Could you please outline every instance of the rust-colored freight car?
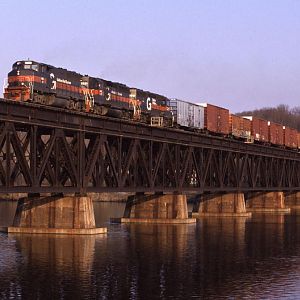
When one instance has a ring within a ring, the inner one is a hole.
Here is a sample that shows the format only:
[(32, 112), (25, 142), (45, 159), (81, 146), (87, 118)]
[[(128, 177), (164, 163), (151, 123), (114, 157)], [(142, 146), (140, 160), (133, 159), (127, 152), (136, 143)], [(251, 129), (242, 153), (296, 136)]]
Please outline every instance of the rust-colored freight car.
[(299, 148), (300, 150), (300, 132), (297, 133), (298, 149)]
[(269, 128), (269, 142), (274, 145), (284, 145), (284, 132), (283, 125), (281, 124), (276, 123), (272, 122), (268, 122)]
[(268, 121), (252, 116), (246, 116), (243, 118), (249, 119), (251, 122), (251, 134), (253, 138), (255, 141), (264, 142), (266, 143), (269, 142), (269, 130)]
[(284, 127), (284, 145), (289, 148), (297, 148), (298, 146), (298, 131), (296, 129), (285, 126)]
[(246, 139), (248, 141), (252, 140), (251, 139), (251, 121), (240, 116), (230, 114), (230, 133), (234, 136), (240, 138)]
[(212, 133), (222, 134), (225, 135), (229, 134), (229, 110), (224, 108), (219, 107), (211, 104), (205, 103), (199, 103), (203, 108), (204, 106), (204, 125), (205, 129)]

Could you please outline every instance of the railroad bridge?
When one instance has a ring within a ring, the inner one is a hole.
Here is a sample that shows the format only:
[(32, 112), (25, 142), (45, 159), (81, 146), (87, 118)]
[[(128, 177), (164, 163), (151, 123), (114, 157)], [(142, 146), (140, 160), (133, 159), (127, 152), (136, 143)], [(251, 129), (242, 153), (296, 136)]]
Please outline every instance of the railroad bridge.
[[(73, 205), (74, 199), (78, 199), (79, 211), (92, 209), (87, 196), (89, 193), (116, 192), (126, 192), (134, 194), (128, 199), (124, 217), (142, 219), (149, 219), (149, 214), (156, 219), (187, 219), (186, 194), (199, 195), (200, 200), (194, 208), (195, 212), (210, 213), (235, 213), (245, 210), (240, 198), (246, 196), (249, 209), (266, 208), (271, 205), (277, 208), (283, 197), (298, 205), (300, 194), (300, 155), (297, 151), (264, 145), (246, 143), (229, 138), (214, 136), (172, 128), (161, 128), (126, 120), (68, 111), (59, 108), (42, 106), (37, 104), (0, 99), (0, 194), (25, 193), (29, 195), (20, 205), (18, 222), (14, 225), (22, 227), (23, 218), (32, 223), (36, 218), (31, 214), (40, 206), (54, 212), (55, 218), (50, 213), (48, 224), (58, 218), (56, 202), (65, 209)], [(61, 194), (77, 196), (61, 198)], [(79, 222), (76, 226), (80, 228), (85, 226)]]

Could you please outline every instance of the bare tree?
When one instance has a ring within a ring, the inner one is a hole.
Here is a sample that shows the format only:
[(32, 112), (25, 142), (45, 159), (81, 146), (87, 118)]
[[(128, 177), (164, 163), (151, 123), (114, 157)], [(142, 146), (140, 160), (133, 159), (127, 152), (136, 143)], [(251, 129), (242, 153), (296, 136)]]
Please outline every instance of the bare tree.
[(238, 113), (238, 115), (245, 116), (254, 116), (270, 121), (278, 123), (294, 128), (298, 129), (299, 132), (300, 130), (300, 106), (292, 108), (289, 108), (289, 106), (284, 104), (281, 104), (274, 108), (267, 107), (259, 109), (256, 109), (252, 111), (245, 111)]

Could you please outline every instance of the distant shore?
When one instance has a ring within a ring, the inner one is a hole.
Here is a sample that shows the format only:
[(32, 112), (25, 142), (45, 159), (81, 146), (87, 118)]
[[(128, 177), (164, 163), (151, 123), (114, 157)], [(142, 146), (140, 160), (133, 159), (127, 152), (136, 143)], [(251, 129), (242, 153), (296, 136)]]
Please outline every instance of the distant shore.
[[(132, 195), (132, 193), (118, 192), (120, 193), (89, 193), (88, 196), (90, 196), (94, 202), (126, 202), (128, 196)], [(6, 194), (0, 195), (0, 201), (16, 201), (21, 198), (27, 197), (27, 194), (21, 193), (17, 193), (15, 194)]]
[[(135, 193), (119, 192), (115, 192), (113, 193), (88, 193), (88, 196), (92, 198), (93, 202), (110, 202), (125, 203), (130, 195), (132, 195)], [(27, 197), (27, 194), (22, 193), (18, 193), (16, 194), (6, 194), (0, 195), (0, 201), (16, 201), (21, 198)], [(195, 199), (195, 196), (189, 195), (187, 195), (188, 201), (188, 203), (193, 203)]]

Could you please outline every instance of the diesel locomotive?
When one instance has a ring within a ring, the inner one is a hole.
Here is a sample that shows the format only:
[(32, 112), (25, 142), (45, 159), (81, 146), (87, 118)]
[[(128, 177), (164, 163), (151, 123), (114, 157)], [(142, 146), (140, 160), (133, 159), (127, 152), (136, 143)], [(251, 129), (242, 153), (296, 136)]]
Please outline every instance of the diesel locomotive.
[(55, 106), (71, 110), (83, 111), (93, 113), (99, 115), (105, 115), (136, 120), (158, 126), (172, 126), (172, 114), (169, 103), (169, 99), (163, 96), (151, 92), (129, 87), (123, 84), (93, 77), (53, 66), (28, 60), (29, 61), (18, 61), (14, 63), (12, 69), (8, 74), (8, 78), (7, 83), (4, 89), (4, 98), (20, 101), (28, 101), (46, 105)]

